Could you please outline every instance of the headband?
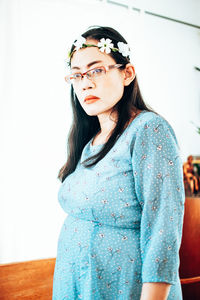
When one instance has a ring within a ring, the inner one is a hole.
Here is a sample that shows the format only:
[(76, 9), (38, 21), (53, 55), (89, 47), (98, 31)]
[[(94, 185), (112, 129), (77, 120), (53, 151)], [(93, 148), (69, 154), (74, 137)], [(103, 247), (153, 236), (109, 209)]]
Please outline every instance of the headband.
[[(129, 45), (123, 42), (118, 42), (117, 44), (118, 48), (114, 47), (114, 44), (113, 44), (111, 39), (107, 38), (108, 39), (102, 38), (101, 38), (97, 45), (93, 44), (86, 44), (86, 38), (85, 38), (82, 36), (81, 36), (72, 44), (76, 47), (75, 48), (73, 51), (69, 51), (68, 54), (69, 61), (71, 58), (73, 53), (78, 50), (82, 48), (91, 47), (97, 47), (102, 52), (104, 52), (108, 54), (112, 51), (121, 53), (123, 56), (129, 58), (130, 54), (130, 49)], [(68, 63), (69, 65), (69, 62)]]

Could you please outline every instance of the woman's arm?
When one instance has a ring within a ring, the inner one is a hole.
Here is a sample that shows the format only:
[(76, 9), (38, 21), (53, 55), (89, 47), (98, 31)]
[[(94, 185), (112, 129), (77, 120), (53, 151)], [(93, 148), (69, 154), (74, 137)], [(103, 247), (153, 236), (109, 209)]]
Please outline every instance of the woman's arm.
[[(184, 203), (185, 198), (184, 193), (183, 176), (182, 163), (175, 135), (169, 124), (158, 116), (149, 120), (139, 128), (133, 148), (132, 161), (136, 195), (141, 207), (140, 238), (140, 243), (142, 266), (141, 278), (144, 285), (142, 295), (143, 300), (148, 292), (148, 300), (150, 300), (150, 293), (152, 293), (152, 299), (165, 299), (166, 293), (171, 291), (168, 285), (175, 285), (180, 281), (178, 272), (179, 264), (179, 251), (182, 234)], [(160, 298), (157, 293), (163, 292), (163, 298)]]
[(168, 295), (170, 290), (171, 285), (167, 283), (163, 282), (146, 282), (148, 283), (143, 283), (141, 296), (140, 300), (167, 300)]

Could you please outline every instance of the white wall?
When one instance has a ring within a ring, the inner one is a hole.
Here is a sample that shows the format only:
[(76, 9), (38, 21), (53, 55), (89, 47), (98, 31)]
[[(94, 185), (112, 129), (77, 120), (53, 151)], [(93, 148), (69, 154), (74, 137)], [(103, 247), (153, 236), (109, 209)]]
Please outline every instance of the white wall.
[[(0, 78), (3, 85), (0, 91), (1, 100), (0, 105), (1, 122), (3, 147), (1, 147), (1, 192), (0, 223), (1, 243), (0, 262), (3, 263), (52, 257), (56, 256), (58, 235), (66, 215), (60, 207), (57, 201), (57, 194), (60, 183), (57, 177), (60, 168), (66, 160), (66, 141), (71, 119), (71, 110), (69, 104), (69, 91), (63, 79), (67, 71), (66, 66), (66, 56), (68, 48), (76, 37), (80, 34), (90, 25), (106, 25), (114, 27), (122, 33), (128, 41), (132, 49), (132, 59), (135, 64), (140, 86), (145, 99), (151, 106), (169, 120), (175, 131), (180, 144), (183, 160), (190, 154), (200, 154), (200, 138), (190, 121), (195, 121), (200, 127), (200, 73), (194, 70), (194, 66), (200, 66), (199, 50), (200, 46), (200, 31), (195, 28), (128, 10), (124, 8), (98, 1), (36, 0), (0, 0), (0, 44)], [(179, 3), (171, 2), (175, 10), (179, 9)], [(105, 11), (111, 12), (106, 15)]]

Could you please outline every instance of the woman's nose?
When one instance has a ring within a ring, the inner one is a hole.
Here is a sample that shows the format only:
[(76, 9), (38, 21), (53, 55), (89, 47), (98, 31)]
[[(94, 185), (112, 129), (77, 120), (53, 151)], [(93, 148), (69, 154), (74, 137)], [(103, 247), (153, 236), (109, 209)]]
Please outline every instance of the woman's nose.
[(81, 80), (81, 86), (83, 90), (90, 89), (94, 87), (95, 87), (94, 81), (93, 83), (92, 80), (88, 79), (87, 76), (83, 76), (83, 78)]

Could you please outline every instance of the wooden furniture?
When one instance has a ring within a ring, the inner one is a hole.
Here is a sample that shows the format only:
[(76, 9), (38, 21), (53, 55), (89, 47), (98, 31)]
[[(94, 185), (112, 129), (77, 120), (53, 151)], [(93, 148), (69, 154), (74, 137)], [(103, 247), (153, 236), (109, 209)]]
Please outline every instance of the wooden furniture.
[(183, 226), (183, 233), (180, 251), (180, 267), (179, 272), (181, 280), (183, 295), (184, 300), (200, 300), (200, 198), (194, 197), (186, 197), (185, 204), (185, 210)]
[[(53, 275), (55, 264), (55, 258), (47, 259), (0, 265), (0, 300), (13, 300), (17, 299), (24, 300), (51, 300), (52, 298)], [(186, 198), (185, 205), (185, 210), (183, 228), (183, 234), (180, 252), (180, 275), (184, 300), (200, 300), (200, 198)]]
[(25, 300), (52, 300), (52, 295), (53, 275), (55, 263), (55, 258), (50, 258), (52, 259), (47, 259), (15, 263), (0, 265), (0, 300), (12, 300), (16, 299), (21, 300), (27, 299)]

